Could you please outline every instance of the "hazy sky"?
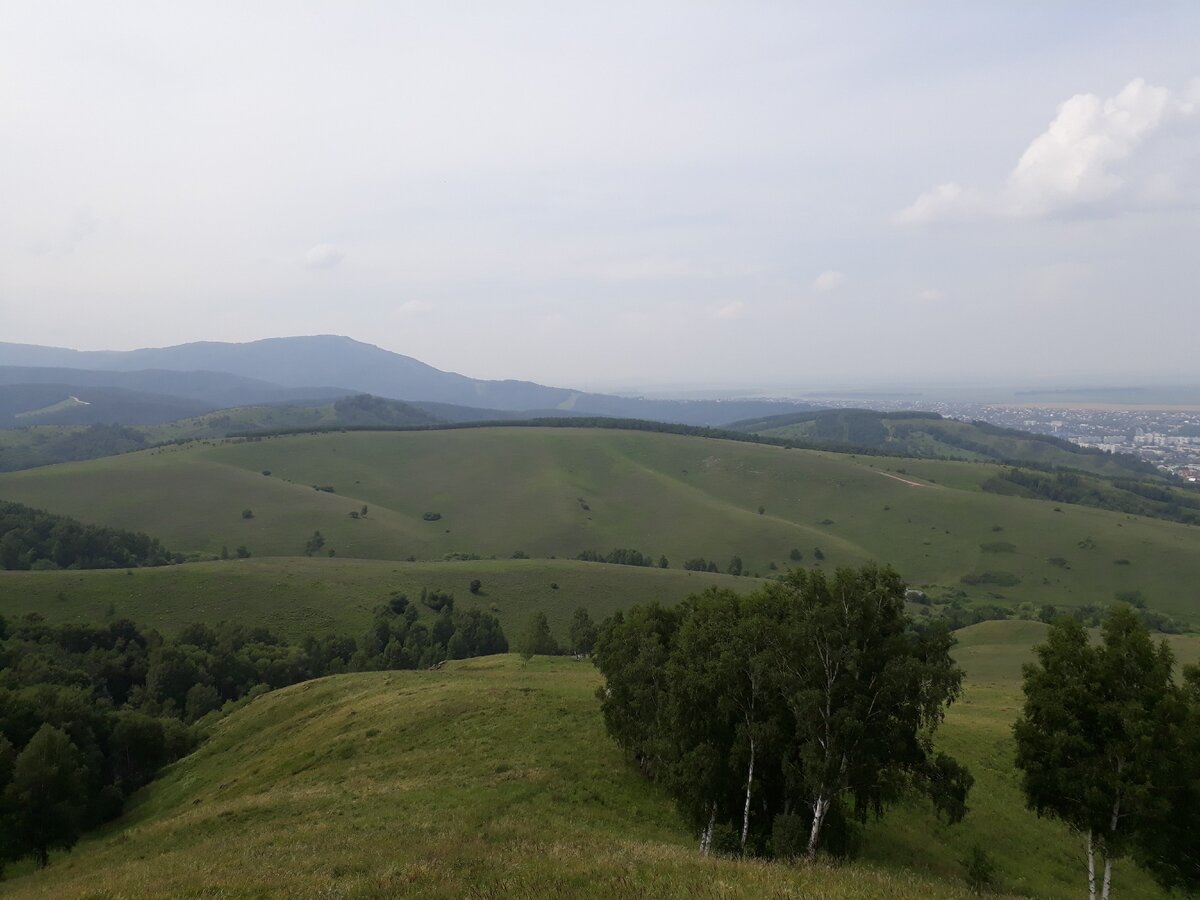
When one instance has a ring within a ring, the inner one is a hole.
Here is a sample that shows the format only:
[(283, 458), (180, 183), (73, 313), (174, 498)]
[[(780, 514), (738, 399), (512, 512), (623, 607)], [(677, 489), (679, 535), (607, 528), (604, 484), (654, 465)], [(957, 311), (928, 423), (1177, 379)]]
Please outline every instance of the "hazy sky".
[(1200, 3), (1173, 3), (655, 3), (74, 3), (0, 1), (0, 340), (99, 349), (314, 333), (342, 333), (473, 376), (525, 378), (584, 387), (667, 383), (820, 385), (890, 378), (1200, 377)]

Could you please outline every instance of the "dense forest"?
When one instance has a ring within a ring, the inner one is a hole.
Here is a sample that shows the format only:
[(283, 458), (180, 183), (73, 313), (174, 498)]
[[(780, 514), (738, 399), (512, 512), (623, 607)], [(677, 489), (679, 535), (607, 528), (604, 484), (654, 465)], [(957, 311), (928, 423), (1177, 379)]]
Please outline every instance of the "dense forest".
[(144, 566), (158, 566), (183, 560), (165, 549), (158, 540), (143, 533), (84, 524), (70, 518), (52, 514), (15, 503), (0, 501), (0, 569), (69, 569), (130, 568)]
[(311, 636), (292, 644), (267, 629), (224, 623), (190, 625), (172, 639), (123, 620), (102, 626), (48, 625), (36, 613), (10, 623), (0, 617), (0, 838), (0, 871), (5, 861), (31, 856), (44, 865), (52, 848), (70, 849), (83, 831), (118, 815), (128, 794), (148, 782), (162, 766), (188, 752), (204, 734), (205, 723), (270, 690), (328, 674), (437, 666), (442, 660), (507, 652), (508, 642), (496, 617), (474, 608), (457, 610), (450, 595), (426, 595), (426, 605), (438, 611), (431, 623), (420, 621), (419, 606), (398, 593), (376, 609), (373, 623), (363, 636)]

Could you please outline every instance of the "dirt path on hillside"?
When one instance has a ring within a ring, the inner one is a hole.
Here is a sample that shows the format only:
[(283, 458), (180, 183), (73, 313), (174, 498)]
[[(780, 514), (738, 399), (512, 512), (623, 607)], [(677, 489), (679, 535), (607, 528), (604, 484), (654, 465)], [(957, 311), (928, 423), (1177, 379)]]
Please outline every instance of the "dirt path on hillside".
[(879, 471), (878, 474), (894, 479), (908, 485), (915, 487), (925, 487), (925, 484), (909, 480), (901, 477), (897, 475), (886, 472)]

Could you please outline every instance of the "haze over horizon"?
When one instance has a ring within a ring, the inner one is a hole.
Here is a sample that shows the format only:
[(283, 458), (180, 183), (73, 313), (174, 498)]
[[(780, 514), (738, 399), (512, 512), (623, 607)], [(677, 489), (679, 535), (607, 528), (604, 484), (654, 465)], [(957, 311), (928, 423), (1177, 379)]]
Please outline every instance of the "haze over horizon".
[(1194, 53), (1200, 6), (1069, 3), (985, 9), (964, 5), (608, 4), (603, 9), (520, 4), (502, 10), (408, 4), (275, 4), (255, 6), (7, 5), (0, 9), (0, 198), (0, 340), (87, 349), (119, 349), (318, 333), (344, 334), (461, 374), (599, 389), (677, 385), (843, 385), (966, 380), (1017, 383), (1200, 381), (1195, 342), (1200, 175), (1200, 66)]

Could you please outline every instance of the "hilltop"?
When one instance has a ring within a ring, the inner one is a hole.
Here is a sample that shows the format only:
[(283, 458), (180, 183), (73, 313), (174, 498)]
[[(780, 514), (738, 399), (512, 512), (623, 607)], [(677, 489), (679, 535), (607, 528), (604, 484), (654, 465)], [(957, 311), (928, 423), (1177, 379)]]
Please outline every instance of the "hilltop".
[[(451, 896), (476, 895), (689, 896), (966, 897), (960, 861), (973, 844), (982, 842), (997, 861), (1001, 889), (1038, 897), (1074, 897), (1080, 875), (1075, 841), (1064, 828), (1025, 810), (1009, 759), (1019, 664), (1043, 628), (1035, 623), (985, 623), (960, 633), (968, 680), (965, 700), (953, 706), (938, 739), (973, 768), (977, 781), (972, 811), (960, 826), (942, 826), (921, 806), (902, 807), (864, 831), (862, 860), (852, 865), (810, 867), (700, 857), (667, 798), (637, 774), (605, 734), (593, 694), (599, 677), (584, 660), (538, 658), (525, 669), (514, 655), (450, 663), (439, 672), (390, 672), (335, 676), (269, 693), (215, 725), (209, 741), (140, 793), (125, 816), (54, 861), (48, 870), (10, 881), (5, 895), (16, 897), (155, 896), (197, 890), (242, 895)], [(1119, 896), (1161, 896), (1132, 865), (1117, 872)]]
[[(661, 400), (593, 393), (517, 380), (485, 380), (440, 370), (416, 359), (342, 336), (320, 335), (272, 338), (244, 343), (200, 342), (128, 351), (84, 351), (0, 342), (0, 384), (25, 384), (42, 381), (65, 385), (104, 385), (144, 390), (156, 381), (154, 372), (172, 372), (154, 391), (214, 401), (218, 391), (240, 399), (212, 404), (221, 407), (362, 393), (409, 402), (426, 402), (498, 411), (558, 411), (572, 414), (643, 418), (697, 425), (717, 425), (744, 418), (812, 408), (810, 404), (791, 401), (745, 400)], [(4, 367), (15, 367), (4, 377)], [(445, 418), (462, 421), (453, 413)], [(53, 374), (37, 375), (39, 369)]]
[(1108, 476), (1160, 478), (1156, 467), (1129, 455), (1113, 454), (1082, 447), (1061, 438), (995, 426), (982, 421), (966, 422), (945, 418), (936, 413), (883, 411), (863, 409), (836, 409), (791, 413), (735, 422), (727, 426), (730, 430), (844, 450), (860, 449), (914, 457), (1030, 464), (1041, 467), (1063, 467)]

